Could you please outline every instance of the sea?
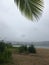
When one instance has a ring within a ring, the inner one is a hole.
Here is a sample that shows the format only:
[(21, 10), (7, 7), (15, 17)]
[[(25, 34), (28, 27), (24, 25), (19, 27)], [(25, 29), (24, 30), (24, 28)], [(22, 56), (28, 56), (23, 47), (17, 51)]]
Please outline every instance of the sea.
[[(38, 45), (40, 46), (36, 45), (38, 46), (34, 45), (35, 48), (49, 48), (49, 46), (42, 46)], [(13, 47), (19, 47), (23, 45), (14, 45), (13, 43)], [(26, 46), (29, 47), (29, 45)]]

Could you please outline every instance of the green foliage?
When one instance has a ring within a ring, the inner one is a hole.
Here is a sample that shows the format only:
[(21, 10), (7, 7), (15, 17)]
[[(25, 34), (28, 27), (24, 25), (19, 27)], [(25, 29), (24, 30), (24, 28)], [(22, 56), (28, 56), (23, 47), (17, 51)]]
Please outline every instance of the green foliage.
[(27, 52), (27, 46), (25, 45), (23, 45), (19, 47), (19, 53), (23, 53)]
[(36, 53), (36, 50), (34, 46), (32, 45), (28, 47), (28, 52), (31, 53)]
[(5, 63), (10, 61), (12, 57), (11, 53), (12, 55), (11, 51), (7, 50), (5, 50), (4, 53), (1, 54), (0, 52), (0, 63)]
[(6, 44), (7, 49), (8, 48), (12, 48), (12, 44), (11, 43), (7, 43), (9, 44)]
[(39, 15), (41, 15), (43, 10), (43, 0), (14, 0), (14, 1), (17, 5), (22, 13), (29, 19), (34, 20), (34, 18), (37, 19), (39, 19)]
[(19, 53), (23, 53), (24, 51), (24, 46), (20, 46), (19, 49)]
[(17, 52), (22, 53), (28, 53), (26, 54), (31, 53), (36, 53), (36, 50), (34, 46), (32, 45), (31, 44), (28, 48), (26, 45), (23, 45), (19, 47), (19, 51)]
[(4, 43), (6, 42), (1, 41), (0, 44), (0, 63), (10, 62), (8, 61), (10, 61), (12, 57), (12, 53), (9, 47), (11, 45)]
[(3, 53), (5, 49), (5, 44), (2, 40), (0, 43), (0, 53)]
[(24, 49), (25, 53), (27, 50), (27, 46), (25, 44)]

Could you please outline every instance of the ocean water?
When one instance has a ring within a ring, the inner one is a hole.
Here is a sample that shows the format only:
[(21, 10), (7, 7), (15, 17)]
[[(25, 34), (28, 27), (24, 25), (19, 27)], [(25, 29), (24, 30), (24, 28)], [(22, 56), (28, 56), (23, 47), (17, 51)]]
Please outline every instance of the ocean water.
[[(36, 48), (49, 48), (49, 46), (33, 46)], [(13, 47), (19, 47), (23, 45), (21, 45), (13, 45)], [(26, 46), (29, 47), (29, 45)]]
[(48, 46), (33, 46), (36, 48), (49, 48)]

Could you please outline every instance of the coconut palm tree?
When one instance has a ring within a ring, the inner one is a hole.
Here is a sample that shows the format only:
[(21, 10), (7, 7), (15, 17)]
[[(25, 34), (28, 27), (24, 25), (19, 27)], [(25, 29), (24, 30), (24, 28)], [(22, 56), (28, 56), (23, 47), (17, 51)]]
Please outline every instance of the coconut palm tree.
[(34, 19), (38, 20), (40, 15), (42, 14), (43, 8), (43, 0), (14, 0), (14, 1), (17, 5), (22, 13), (29, 19), (34, 20)]

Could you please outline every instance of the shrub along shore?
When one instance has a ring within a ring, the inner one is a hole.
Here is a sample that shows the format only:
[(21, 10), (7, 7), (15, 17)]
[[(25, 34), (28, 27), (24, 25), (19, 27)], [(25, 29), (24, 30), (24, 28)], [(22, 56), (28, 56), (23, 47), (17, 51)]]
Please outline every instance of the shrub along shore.
[[(28, 48), (27, 45), (23, 45), (19, 47), (13, 47), (11, 43), (5, 43), (4, 41), (0, 41), (0, 63), (7, 63), (11, 61), (12, 57), (12, 53), (15, 52), (19, 54), (23, 54), (21, 53), (25, 54), (29, 54), (32, 53), (33, 54), (34, 53), (35, 55), (36, 51), (36, 50), (33, 45), (30, 45)], [(14, 49), (15, 49), (15, 50), (14, 51)]]

